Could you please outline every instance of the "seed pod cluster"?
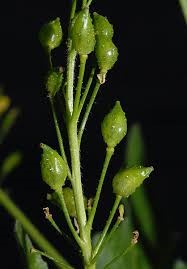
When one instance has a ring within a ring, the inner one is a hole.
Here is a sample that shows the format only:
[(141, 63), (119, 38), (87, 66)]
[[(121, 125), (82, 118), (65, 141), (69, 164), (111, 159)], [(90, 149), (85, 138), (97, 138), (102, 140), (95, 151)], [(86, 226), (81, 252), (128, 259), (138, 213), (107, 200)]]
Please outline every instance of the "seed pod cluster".
[(43, 152), (41, 160), (41, 172), (43, 181), (50, 186), (50, 188), (56, 191), (57, 190), (61, 189), (61, 188), (64, 184), (65, 180), (67, 176), (67, 168), (66, 164), (60, 155), (54, 150), (50, 147), (44, 144), (40, 144), (40, 145), (43, 150)]
[(101, 125), (101, 129), (103, 138), (105, 142), (109, 148), (115, 148), (115, 147), (125, 136), (127, 132), (127, 120), (124, 112), (122, 109), (119, 101), (117, 101), (111, 111), (105, 116), (103, 121)]
[(79, 12), (76, 16), (72, 24), (71, 32), (72, 44), (74, 48), (80, 56), (81, 55), (87, 55), (91, 53), (94, 49), (95, 43), (95, 35), (94, 26), (93, 26), (91, 17), (88, 8), (84, 8), (83, 10), (79, 11)]
[(114, 176), (112, 184), (113, 186), (113, 192), (117, 195), (119, 195), (125, 198), (129, 197), (136, 189), (138, 187), (142, 184), (145, 179), (149, 177), (150, 173), (155, 169), (151, 166), (149, 167), (145, 167), (139, 166), (137, 167), (133, 167), (121, 170)]
[(95, 51), (98, 64), (100, 71), (101, 74), (106, 75), (107, 71), (111, 69), (117, 60), (118, 56), (118, 50), (112, 40), (113, 34), (113, 27), (109, 22), (107, 18), (102, 16), (95, 12), (93, 15), (94, 15), (94, 24), (96, 36), (96, 42)]

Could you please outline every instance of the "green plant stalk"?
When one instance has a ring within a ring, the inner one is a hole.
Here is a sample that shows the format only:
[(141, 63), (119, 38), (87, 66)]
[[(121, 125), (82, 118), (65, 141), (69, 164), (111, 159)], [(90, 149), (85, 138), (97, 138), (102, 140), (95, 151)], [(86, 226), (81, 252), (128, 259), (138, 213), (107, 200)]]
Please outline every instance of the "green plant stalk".
[(78, 109), (79, 105), (79, 101), (80, 101), (82, 85), (84, 76), (86, 62), (88, 57), (87, 55), (80, 55), (80, 66), (79, 70), (78, 81), (77, 85), (75, 98), (74, 105), (73, 113), (77, 114)]
[(105, 161), (104, 162), (103, 167), (99, 181), (99, 182), (97, 190), (94, 200), (93, 206), (91, 210), (89, 218), (87, 224), (88, 230), (91, 232), (93, 222), (96, 211), (98, 204), (104, 181), (107, 171), (111, 158), (114, 152), (114, 148), (107, 148), (106, 151)]
[(57, 194), (61, 204), (66, 220), (70, 230), (73, 236), (79, 245), (80, 247), (82, 244), (82, 242), (80, 238), (75, 230), (71, 221), (71, 219), (68, 212), (65, 202), (63, 195), (61, 191), (60, 189), (60, 191), (56, 191)]
[(82, 0), (82, 9), (86, 6), (87, 2), (87, 0)]
[[(73, 49), (71, 49), (68, 54), (67, 65), (67, 79), (66, 92), (66, 96), (67, 112), (67, 116), (71, 117), (71, 116), (73, 112), (73, 91), (74, 75), (75, 63), (76, 55), (76, 51)], [(69, 41), (69, 47), (71, 47), (71, 45), (72, 41), (70, 39)]]
[(100, 248), (101, 247), (107, 233), (114, 216), (120, 202), (122, 198), (121, 196), (117, 195), (112, 209), (111, 211), (108, 219), (101, 235), (94, 249), (92, 254), (92, 258), (94, 259), (98, 252)]
[(87, 83), (86, 86), (85, 90), (80, 101), (79, 108), (77, 115), (77, 117), (78, 119), (80, 115), (85, 102), (87, 96), (91, 85), (92, 83), (95, 72), (95, 67), (93, 67), (90, 73), (90, 75)]
[(53, 117), (54, 122), (57, 136), (58, 141), (61, 153), (62, 156), (65, 162), (66, 162), (68, 174), (69, 179), (71, 180), (71, 173), (68, 163), (66, 155), (64, 148), (63, 141), (59, 126), (57, 117), (56, 112), (54, 107), (54, 103), (52, 97), (49, 97), (52, 111)]
[(24, 214), (15, 204), (5, 192), (1, 189), (0, 190), (0, 203), (9, 213), (9, 214), (17, 220), (19, 220), (25, 230), (30, 236), (37, 245), (50, 256), (54, 258), (58, 263), (63, 264), (67, 267), (65, 268), (73, 269), (73, 267), (69, 265), (69, 264), (49, 242), (30, 221)]
[(81, 247), (85, 265), (89, 264), (92, 249), (91, 242), (90, 234), (87, 232), (85, 228), (87, 219), (86, 217), (86, 213), (84, 204), (84, 200), (82, 186), (81, 180), (80, 161), (80, 152), (77, 134), (77, 121), (73, 119), (72, 119), (68, 127), (68, 132), (70, 149), (72, 165), (72, 185), (74, 193), (76, 210), (77, 214), (77, 219), (80, 231), (80, 238), (82, 239), (83, 243)]
[(99, 81), (97, 79), (97, 81), (92, 94), (88, 104), (84, 115), (79, 129), (78, 138), (79, 144), (81, 144), (81, 141), (82, 137), (85, 127), (86, 123), (88, 119), (89, 114), (91, 110), (95, 99), (97, 95), (99, 89), (101, 85)]
[(93, 0), (88, 0), (87, 4), (88, 8), (91, 4)]

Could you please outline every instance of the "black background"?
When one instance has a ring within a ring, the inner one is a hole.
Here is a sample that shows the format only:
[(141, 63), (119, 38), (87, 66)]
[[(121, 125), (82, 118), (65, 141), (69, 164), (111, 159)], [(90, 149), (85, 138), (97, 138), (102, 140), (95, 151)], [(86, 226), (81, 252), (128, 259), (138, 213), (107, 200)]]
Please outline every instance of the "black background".
[[(186, 34), (187, 29), (178, 3), (171, 0), (159, 1), (110, 1), (104, 0), (94, 2), (90, 11), (95, 11), (106, 16), (113, 23), (115, 31), (114, 41), (119, 49), (119, 59), (112, 71), (110, 72), (106, 82), (99, 94), (86, 131), (88, 135), (84, 140), (82, 152), (84, 156), (82, 165), (86, 192), (90, 195), (94, 193), (95, 177), (98, 177), (104, 155), (104, 147), (100, 132), (100, 121), (116, 100), (120, 100), (123, 107), (127, 114), (129, 127), (132, 123), (137, 122), (141, 124), (147, 147), (148, 157), (148, 164), (154, 165), (155, 171), (146, 187), (156, 216), (159, 236), (164, 246), (168, 238), (175, 248), (172, 258), (179, 257), (187, 259), (185, 246), (186, 234), (186, 153), (187, 149), (186, 94)], [(59, 16), (65, 29), (69, 8), (69, 1), (48, 1), (35, 3), (34, 1), (15, 1), (0, 7), (0, 81), (12, 99), (13, 104), (20, 107), (21, 113), (16, 125), (1, 148), (1, 159), (14, 149), (21, 149), (24, 155), (23, 164), (16, 172), (10, 176), (6, 184), (12, 196), (24, 211), (32, 218), (34, 223), (47, 233), (49, 238), (54, 236), (42, 216), (42, 207), (46, 206), (45, 194), (48, 189), (41, 181), (39, 164), (40, 154), (39, 143), (43, 142), (55, 147), (57, 146), (51, 115), (43, 85), (43, 78), (47, 68), (47, 61), (38, 41), (37, 34), (42, 24)], [(12, 234), (13, 222), (3, 209), (0, 209), (0, 254), (1, 264), (6, 263), (5, 268), (20, 268), (15, 242)], [(124, 142), (118, 148), (111, 167), (111, 174), (120, 167), (122, 161)], [(111, 187), (107, 184), (105, 195), (101, 214), (107, 214), (111, 200)], [(56, 49), (53, 54), (55, 63), (65, 65), (65, 54), (62, 49)], [(99, 217), (95, 227), (98, 231), (102, 224)]]

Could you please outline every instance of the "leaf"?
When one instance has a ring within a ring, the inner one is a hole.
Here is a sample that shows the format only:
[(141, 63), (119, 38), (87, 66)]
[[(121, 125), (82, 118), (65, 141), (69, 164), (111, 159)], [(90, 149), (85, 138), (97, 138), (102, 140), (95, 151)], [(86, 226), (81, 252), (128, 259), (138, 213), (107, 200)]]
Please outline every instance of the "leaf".
[(179, 0), (179, 4), (180, 3), (183, 14), (186, 24), (187, 24), (187, 0)]
[(10, 153), (5, 159), (4, 159), (0, 169), (0, 176), (1, 180), (3, 179), (9, 174), (18, 166), (19, 166), (20, 163), (22, 159), (22, 154), (18, 151)]
[(22, 226), (19, 221), (16, 221), (15, 223), (15, 227), (14, 229), (16, 238), (19, 246), (22, 252), (26, 267), (26, 268), (31, 269), (48, 269), (48, 265), (47, 264), (38, 253), (31, 253), (31, 250), (33, 247), (32, 243), (29, 237), (25, 232), (22, 227)]
[[(139, 223), (141, 231), (144, 234), (151, 245), (155, 246), (157, 241), (156, 228), (153, 212), (145, 189), (142, 185), (131, 197), (130, 203), (131, 201), (132, 208)], [(125, 155), (125, 164), (130, 167), (136, 165), (141, 165), (144, 163), (146, 154), (145, 145), (142, 132), (140, 125), (137, 123), (133, 125), (132, 125), (129, 131), (127, 138), (127, 145)]]
[(17, 108), (13, 108), (8, 111), (8, 112), (4, 117), (1, 124), (0, 131), (0, 144), (1, 144), (8, 133), (12, 127), (16, 120), (19, 113), (19, 109)]
[(187, 263), (185, 263), (181, 260), (177, 260), (174, 265), (173, 268), (174, 269), (187, 269)]

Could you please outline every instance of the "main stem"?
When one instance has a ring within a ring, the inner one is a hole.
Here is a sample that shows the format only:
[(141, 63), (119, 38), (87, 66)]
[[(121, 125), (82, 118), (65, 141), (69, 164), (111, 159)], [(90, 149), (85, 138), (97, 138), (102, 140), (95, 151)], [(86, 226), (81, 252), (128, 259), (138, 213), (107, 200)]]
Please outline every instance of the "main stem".
[(91, 250), (92, 252), (91, 240), (90, 235), (86, 228), (86, 221), (87, 221), (85, 208), (84, 203), (83, 189), (82, 188), (80, 165), (80, 151), (77, 134), (77, 122), (76, 120), (72, 118), (68, 127), (68, 131), (70, 150), (71, 155), (72, 173), (72, 185), (74, 193), (77, 216), (77, 219), (80, 231), (80, 238), (81, 238), (83, 242), (81, 248), (84, 262), (85, 266), (88, 266), (89, 262), (91, 258)]

